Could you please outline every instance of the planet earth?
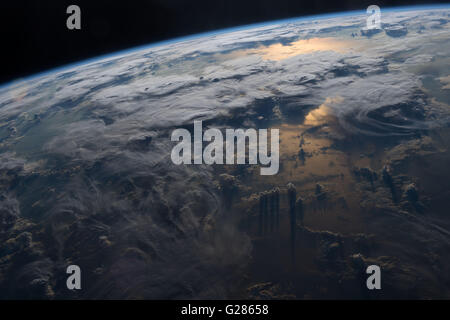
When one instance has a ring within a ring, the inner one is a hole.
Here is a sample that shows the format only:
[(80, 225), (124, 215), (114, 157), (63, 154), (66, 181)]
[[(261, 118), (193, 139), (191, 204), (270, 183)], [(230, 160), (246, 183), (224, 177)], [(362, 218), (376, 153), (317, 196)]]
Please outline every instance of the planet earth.
[[(0, 98), (0, 299), (450, 299), (450, 6), (381, 8), (381, 27), (368, 30), (366, 11), (284, 20), (212, 32), (141, 47), (93, 59), (1, 85)], [(203, 128), (276, 128), (280, 130), (280, 167), (277, 175), (260, 176), (260, 165), (175, 165), (171, 160), (171, 132), (176, 128), (193, 129), (194, 120), (203, 120)], [(377, 265), (381, 273), (381, 289), (369, 290), (366, 284), (368, 266)], [(76, 264), (81, 269), (81, 290), (69, 290), (67, 267)]]

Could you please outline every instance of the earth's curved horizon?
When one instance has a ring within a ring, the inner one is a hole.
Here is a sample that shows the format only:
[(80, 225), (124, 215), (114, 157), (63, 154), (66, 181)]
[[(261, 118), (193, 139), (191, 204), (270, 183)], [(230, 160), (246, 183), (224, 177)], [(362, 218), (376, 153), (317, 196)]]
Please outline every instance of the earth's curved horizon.
[[(450, 220), (448, 209), (450, 194), (450, 173), (448, 169), (450, 139), (450, 5), (381, 9), (381, 30), (367, 32), (365, 11), (288, 19), (210, 32), (157, 43), (83, 61), (0, 86), (0, 242), (0, 299), (180, 299), (184, 298), (301, 299), (450, 299)], [(260, 176), (258, 165), (174, 165), (170, 159), (172, 129), (180, 127), (192, 130), (193, 120), (202, 120), (205, 128), (280, 128), (280, 172), (273, 176)], [(74, 263), (82, 267), (83, 290), (71, 291), (66, 288), (66, 267)], [(381, 266), (383, 290), (369, 291), (365, 286), (367, 265)], [(302, 212), (290, 216), (288, 199), (294, 187)], [(275, 194), (279, 194), (279, 207), (275, 208)]]
[[(315, 19), (337, 18), (341, 16), (356, 15), (367, 17), (365, 10), (355, 10), (351, 11), (344, 11), (313, 15), (309, 15), (272, 20), (264, 22), (258, 22), (213, 30), (187, 35), (167, 39), (118, 50), (113, 53), (102, 54), (74, 62), (69, 63), (38, 72), (30, 74), (0, 83), (0, 88), (8, 86), (15, 85), (24, 81), (32, 80), (52, 73), (62, 72), (102, 60), (110, 59), (119, 56), (168, 44), (196, 39), (213, 35), (219, 35), (229, 32), (246, 30), (258, 27), (267, 26), (292, 22), (300, 22)], [(424, 5), (400, 6), (383, 8), (382, 12), (396, 12), (410, 10), (421, 10), (443, 9), (449, 7), (450, 5), (440, 4)]]

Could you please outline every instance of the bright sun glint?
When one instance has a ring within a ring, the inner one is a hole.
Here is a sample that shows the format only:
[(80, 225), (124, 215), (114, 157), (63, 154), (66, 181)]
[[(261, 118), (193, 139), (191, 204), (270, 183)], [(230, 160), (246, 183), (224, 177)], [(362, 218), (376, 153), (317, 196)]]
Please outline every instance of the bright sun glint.
[(338, 39), (327, 37), (329, 38), (315, 38), (300, 40), (293, 42), (288, 45), (285, 45), (278, 43), (268, 46), (264, 46), (249, 50), (253, 53), (261, 54), (264, 59), (277, 61), (292, 57), (297, 55), (310, 53), (318, 51), (327, 51), (344, 52), (348, 51), (351, 47), (352, 42), (348, 40), (336, 40)]

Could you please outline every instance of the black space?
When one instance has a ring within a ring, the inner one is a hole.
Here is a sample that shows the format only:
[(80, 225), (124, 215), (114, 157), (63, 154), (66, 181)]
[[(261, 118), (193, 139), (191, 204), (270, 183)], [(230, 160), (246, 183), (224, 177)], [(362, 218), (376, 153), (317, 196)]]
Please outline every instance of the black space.
[[(0, 6), (0, 23), (2, 58), (2, 67), (0, 82), (4, 82), (62, 65), (102, 54), (111, 53), (118, 50), (180, 36), (245, 24), (306, 15), (355, 10), (363, 10), (372, 4), (376, 4), (382, 8), (395, 6), (440, 3), (449, 1), (418, 1), (414, 0), (382, 1), (366, 1), (344, 0), (339, 1), (307, 0), (148, 0), (144, 1), (82, 0), (2, 0)], [(72, 4), (80, 5), (82, 15), (82, 30), (67, 30), (66, 25), (66, 8)]]

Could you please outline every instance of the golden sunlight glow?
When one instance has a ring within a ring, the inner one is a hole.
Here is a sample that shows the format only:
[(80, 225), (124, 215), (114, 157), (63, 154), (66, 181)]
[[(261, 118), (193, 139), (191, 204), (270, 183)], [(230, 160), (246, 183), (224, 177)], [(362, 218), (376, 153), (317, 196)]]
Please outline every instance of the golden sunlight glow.
[(304, 125), (308, 125), (313, 126), (320, 125), (326, 122), (327, 119), (330, 115), (330, 105), (342, 103), (344, 99), (339, 96), (335, 96), (337, 97), (330, 97), (326, 98), (325, 102), (322, 104), (317, 108), (311, 111), (307, 114), (305, 118)]
[(21, 80), (17, 80), (17, 81), (16, 85), (12, 85), (10, 90), (9, 91), (10, 96), (14, 102), (19, 102), (27, 95), (28, 91), (28, 87), (26, 83), (22, 83)]
[(450, 76), (445, 76), (447, 77), (443, 77), (439, 78), (439, 79), (443, 86), (442, 85), (442, 89), (445, 89), (450, 90)]
[(248, 52), (253, 53), (261, 54), (265, 60), (269, 60), (278, 61), (298, 55), (320, 51), (324, 51), (347, 52), (351, 47), (352, 41), (348, 40), (338, 40), (334, 38), (310, 38), (312, 39), (299, 40), (286, 45), (279, 43), (268, 46), (262, 46), (258, 48), (248, 50)]

